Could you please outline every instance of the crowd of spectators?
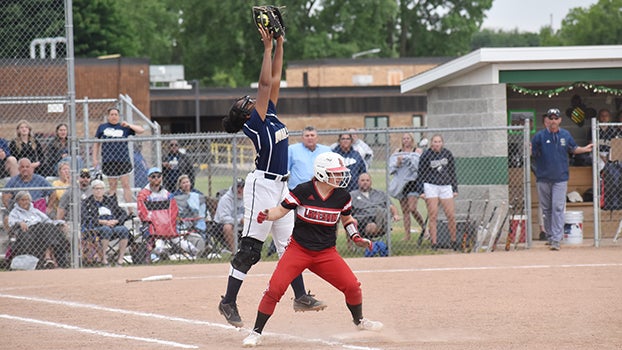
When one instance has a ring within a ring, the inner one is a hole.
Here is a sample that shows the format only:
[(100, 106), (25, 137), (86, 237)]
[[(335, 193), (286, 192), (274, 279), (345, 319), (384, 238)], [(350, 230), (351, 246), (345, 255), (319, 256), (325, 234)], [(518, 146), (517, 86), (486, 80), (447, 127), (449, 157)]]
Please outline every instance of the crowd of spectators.
[[(217, 198), (209, 198), (195, 187), (194, 165), (177, 139), (168, 141), (162, 159), (162, 168), (152, 168), (148, 171), (148, 164), (142, 156), (140, 143), (135, 145), (133, 158), (136, 168), (128, 168), (125, 156), (112, 156), (106, 142), (94, 148), (93, 168), (82, 168), (78, 171), (77, 184), (72, 185), (67, 125), (63, 123), (57, 125), (53, 139), (45, 146), (34, 137), (31, 123), (23, 119), (16, 125), (16, 137), (11, 140), (0, 139), (0, 176), (5, 177), (2, 194), (4, 232), (18, 232), (15, 219), (9, 220), (11, 213), (24, 213), (38, 210), (58, 227), (63, 223), (72, 221), (73, 192), (79, 190), (82, 231), (97, 232), (99, 248), (97, 262), (108, 267), (107, 247), (111, 239), (117, 239), (115, 261), (117, 265), (122, 265), (124, 256), (133, 240), (131, 226), (125, 224), (135, 213), (130, 209), (137, 208), (138, 218), (148, 234), (155, 229), (148, 210), (144, 210), (150, 201), (166, 199), (175, 212), (169, 212), (169, 224), (179, 240), (186, 241), (184, 250), (195, 258), (215, 249), (214, 245), (219, 245), (220, 252), (234, 253), (239, 232), (244, 224), (244, 179), (236, 179), (231, 187), (223, 189)], [(313, 176), (312, 159), (321, 153), (332, 151), (342, 155), (353, 177), (347, 188), (352, 197), (353, 216), (358, 222), (362, 235), (374, 240), (383, 240), (391, 231), (392, 221), (402, 220), (389, 200), (391, 195), (399, 201), (405, 229), (404, 240), (410, 239), (411, 218), (415, 219), (423, 234), (428, 226), (433, 247), (436, 246), (436, 228), (433, 222), (426, 223), (417, 208), (417, 198), (426, 198), (427, 211), (434, 219), (438, 206), (424, 190), (424, 184), (430, 184), (429, 156), (440, 150), (433, 148), (426, 153), (417, 147), (413, 136), (408, 133), (403, 134), (401, 146), (387, 160), (392, 181), (386, 192), (371, 188), (372, 178), (368, 172), (373, 156), (371, 148), (351, 129), (340, 134), (337, 142), (329, 147), (318, 142), (317, 130), (311, 125), (303, 129), (301, 141), (290, 146), (288, 160), (289, 176), (288, 186), (291, 191), (300, 183)], [(96, 136), (100, 138), (123, 138), (141, 132), (141, 127), (120, 121), (117, 108), (108, 110), (108, 121), (101, 125)], [(32, 255), (37, 254), (42, 266), (52, 268), (66, 265), (68, 257), (57, 257), (67, 251), (57, 243), (51, 244), (42, 238), (43, 249), (32, 249)], [(132, 172), (139, 194), (135, 200), (132, 190), (122, 192), (123, 206), (117, 199), (116, 178), (122, 178)], [(16, 195), (20, 192), (27, 192), (30, 206), (18, 206)], [(442, 203), (450, 220), (453, 216), (453, 203)], [(455, 182), (441, 184), (452, 186), (449, 198), (452, 202), (457, 191)], [(148, 247), (148, 254), (161, 253), (155, 243)], [(50, 235), (55, 238), (58, 231), (63, 232), (67, 241), (70, 237), (67, 229), (58, 229)], [(114, 142), (116, 150), (120, 147), (126, 152), (127, 142)], [(99, 194), (105, 187), (103, 178), (109, 178), (109, 191)], [(28, 246), (23, 244), (12, 252), (13, 256)], [(452, 243), (455, 244), (455, 228), (450, 226)], [(436, 134), (434, 141), (439, 140), (442, 149), (442, 138)], [(82, 159), (78, 159), (77, 165), (82, 165)], [(105, 169), (104, 177), (98, 172)], [(424, 166), (420, 170), (420, 157)], [(142, 232), (136, 232), (136, 237), (140, 237)], [(209, 207), (210, 199), (214, 204)]]

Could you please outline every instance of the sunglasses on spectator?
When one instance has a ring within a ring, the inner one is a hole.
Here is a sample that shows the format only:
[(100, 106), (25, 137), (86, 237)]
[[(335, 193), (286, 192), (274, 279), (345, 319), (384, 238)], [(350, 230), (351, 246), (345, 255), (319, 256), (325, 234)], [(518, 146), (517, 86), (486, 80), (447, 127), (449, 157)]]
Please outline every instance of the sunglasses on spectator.
[(349, 137), (344, 137), (340, 138), (340, 140), (351, 140), (351, 138)]
[(153, 174), (148, 177), (152, 179), (157, 179), (161, 178), (162, 175), (160, 174)]

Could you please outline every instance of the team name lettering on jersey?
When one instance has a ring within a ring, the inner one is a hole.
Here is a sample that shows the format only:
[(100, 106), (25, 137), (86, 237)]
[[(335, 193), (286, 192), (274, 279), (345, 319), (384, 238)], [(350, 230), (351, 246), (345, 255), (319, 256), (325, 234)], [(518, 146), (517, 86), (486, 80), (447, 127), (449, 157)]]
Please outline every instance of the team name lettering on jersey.
[(443, 168), (442, 167), (448, 164), (448, 160), (447, 158), (443, 158), (439, 160), (432, 160), (430, 163), (430, 167), (439, 171)]
[(309, 222), (318, 223), (325, 225), (332, 225), (336, 224), (339, 219), (340, 215), (339, 211), (333, 211), (325, 209), (318, 208), (302, 207), (298, 207), (297, 213), (299, 217), (304, 220)]
[(103, 135), (110, 138), (118, 138), (123, 137), (123, 130), (119, 129), (110, 128), (106, 128), (103, 132)]
[(286, 127), (284, 127), (276, 131), (275, 132), (275, 143), (278, 143), (283, 140), (287, 139), (289, 135)]

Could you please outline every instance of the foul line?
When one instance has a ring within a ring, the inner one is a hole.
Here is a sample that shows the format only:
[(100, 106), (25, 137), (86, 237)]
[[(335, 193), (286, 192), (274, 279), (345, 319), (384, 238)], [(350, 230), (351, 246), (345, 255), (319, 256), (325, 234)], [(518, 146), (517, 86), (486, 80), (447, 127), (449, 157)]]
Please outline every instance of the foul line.
[[(484, 266), (462, 267), (441, 267), (419, 268), (397, 269), (384, 269), (362, 270), (353, 270), (354, 274), (365, 273), (394, 273), (417, 272), (435, 272), (458, 271), (496, 270), (530, 269), (566, 268), (592, 268), (615, 267), (622, 267), (622, 263), (595, 263), (591, 264), (562, 264), (556, 265), (552, 264), (540, 265), (519, 265), (515, 266), (511, 265), (505, 266)], [(205, 275), (181, 277), (175, 277), (176, 280), (192, 280), (216, 278), (221, 278), (225, 275), (220, 274), (218, 275)], [(261, 277), (269, 277), (273, 274), (272, 273), (256, 273), (245, 276), (246, 278)], [(313, 274), (309, 271), (305, 271), (304, 274)]]
[(542, 265), (529, 265), (507, 266), (480, 266), (468, 267), (424, 268), (398, 269), (376, 270), (358, 270), (354, 273), (378, 273), (376, 272), (386, 273), (421, 272), (440, 271), (462, 271), (491, 270), (534, 269), (563, 268), (568, 268), (607, 267), (622, 267), (622, 263), (600, 263), (598, 264), (566, 264), (554, 265), (550, 264)]
[[(233, 330), (240, 330), (235, 327), (206, 321), (196, 320), (151, 313), (106, 307), (93, 304), (63, 301), (34, 297), (5, 294), (0, 293), (0, 298), (4, 298), (18, 300), (45, 303), (75, 308), (82, 308), (141, 317), (171, 321), (195, 325), (214, 327)], [(176, 344), (176, 347), (199, 348), (196, 346), (158, 340), (156, 339), (144, 338), (121, 335), (99, 331), (84, 329), (78, 327), (60, 324), (44, 321), (35, 320), (0, 314), (0, 318), (13, 318), (24, 321), (48, 325), (111, 337), (133, 339), (152, 342), (165, 343), (169, 345)], [(314, 339), (304, 338), (287, 334), (281, 334), (269, 332), (264, 332), (264, 334), (301, 342), (314, 343), (330, 346), (340, 346), (345, 349), (364, 350), (380, 350), (377, 348), (351, 345), (335, 341), (331, 341), (320, 339)]]
[[(63, 301), (41, 298), (6, 294), (0, 293), (0, 298), (20, 300), (52, 304), (75, 308), (82, 308), (141, 317), (177, 322), (195, 325), (212, 327), (231, 330), (240, 330), (232, 326), (210, 322), (169, 316), (158, 314), (107, 307), (93, 304)], [(551, 264), (535, 265), (503, 266), (446, 267), (372, 270), (355, 270), (354, 273), (396, 273), (450, 271), (507, 270), (530, 269), (575, 268), (593, 268), (622, 267), (622, 263), (596, 263), (592, 264), (563, 264), (557, 265)], [(57, 323), (8, 315), (0, 313), (0, 318), (8, 319), (62, 328), (107, 337), (129, 339), (184, 348), (198, 348), (197, 346), (150, 338), (145, 338), (88, 329)], [(314, 339), (304, 338), (288, 334), (265, 332), (264, 334), (295, 341), (320, 344), (331, 346), (338, 346), (346, 349), (361, 350), (378, 350), (378, 348), (351, 345), (336, 341), (330, 341), (322, 339)], [(178, 277), (174, 279), (189, 279), (222, 278), (222, 274), (212, 275)], [(263, 277), (272, 275), (268, 274), (252, 274), (248, 277)]]
[(198, 349), (198, 346), (185, 344), (153, 338), (148, 338), (132, 336), (124, 334), (119, 334), (85, 328), (64, 324), (34, 319), (15, 316), (4, 314), (0, 314), (0, 318), (48, 326), (60, 328), (94, 335), (113, 338), (126, 339), (171, 346), (176, 348), (193, 349)]

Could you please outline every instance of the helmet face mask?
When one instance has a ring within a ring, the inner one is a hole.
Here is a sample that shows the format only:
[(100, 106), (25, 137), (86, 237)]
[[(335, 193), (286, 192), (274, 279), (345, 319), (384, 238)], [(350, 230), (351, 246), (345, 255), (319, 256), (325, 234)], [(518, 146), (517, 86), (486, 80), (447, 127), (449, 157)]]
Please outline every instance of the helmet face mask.
[(235, 115), (240, 115), (247, 116), (251, 114), (253, 107), (254, 109), (255, 100), (251, 98), (248, 95), (243, 97), (236, 100), (232, 106), (229, 113), (230, 116)]
[(327, 184), (333, 187), (337, 187), (346, 188), (350, 182), (351, 178), (350, 170), (345, 165), (344, 159), (340, 155), (333, 152), (328, 152), (318, 155), (314, 163), (314, 168), (315, 178), (319, 181)]

